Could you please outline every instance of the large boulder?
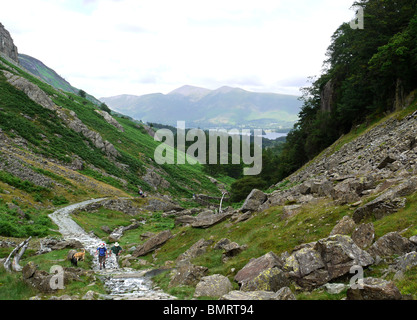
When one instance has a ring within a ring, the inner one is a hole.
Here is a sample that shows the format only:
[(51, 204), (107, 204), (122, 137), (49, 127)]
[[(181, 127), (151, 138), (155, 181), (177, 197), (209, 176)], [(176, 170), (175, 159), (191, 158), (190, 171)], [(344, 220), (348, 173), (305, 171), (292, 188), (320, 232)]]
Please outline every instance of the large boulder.
[(80, 241), (73, 239), (69, 239), (71, 240), (66, 240), (60, 241), (55, 244), (50, 248), (53, 250), (60, 250), (69, 248), (72, 249), (82, 249), (83, 247), (82, 243)]
[(283, 267), (284, 272), (288, 273), (289, 277), (302, 287), (309, 289), (316, 288), (323, 285), (332, 280), (349, 273), (352, 266), (358, 265), (364, 267), (371, 265), (375, 261), (369, 254), (358, 247), (349, 236), (343, 235), (336, 235), (317, 241), (319, 242), (304, 245), (297, 249), (287, 258)]
[(255, 278), (259, 275), (264, 271), (274, 267), (281, 267), (283, 263), (279, 257), (273, 252), (266, 253), (267, 254), (256, 259), (251, 259), (248, 264), (239, 271), (233, 279), (241, 285)]
[(396, 271), (400, 271), (404, 272), (414, 268), (417, 267), (417, 252), (413, 251), (413, 252), (408, 253), (399, 257), (395, 260), (395, 264), (391, 267)]
[(231, 240), (227, 238), (224, 238), (220, 240), (214, 245), (214, 250), (223, 250), (225, 247), (226, 246), (233, 242)]
[(330, 281), (330, 278), (320, 254), (314, 248), (314, 246), (308, 245), (294, 252), (287, 258), (283, 267), (283, 270), (288, 273), (289, 277), (295, 281), (296, 283), (304, 288), (312, 288), (320, 286)]
[(167, 230), (162, 232), (151, 238), (142, 245), (136, 248), (134, 252), (132, 254), (133, 257), (137, 257), (144, 256), (149, 253), (155, 250), (164, 244), (170, 239), (172, 238), (172, 234), (170, 230)]
[(347, 292), (347, 299), (350, 300), (400, 300), (403, 298), (399, 290), (394, 283), (382, 279), (376, 278), (364, 278), (363, 281), (362, 286), (357, 288), (349, 288)]
[(297, 300), (295, 296), (289, 287), (285, 287), (281, 288), (277, 293), (276, 291), (275, 300)]
[(232, 258), (238, 255), (248, 247), (246, 246), (241, 246), (235, 242), (231, 242), (222, 246), (224, 251), (222, 255), (222, 262), (225, 263)]
[(338, 200), (342, 203), (349, 203), (356, 202), (361, 199), (360, 198), (358, 194), (357, 190), (360, 190), (360, 183), (355, 179), (352, 178), (345, 180), (335, 185), (331, 192), (332, 197), (334, 200)]
[(194, 228), (200, 228), (204, 229), (209, 228), (230, 218), (233, 214), (232, 212), (227, 212), (223, 213), (213, 214), (201, 216), (196, 217), (196, 220), (190, 225)]
[(195, 286), (199, 282), (202, 277), (206, 276), (209, 271), (207, 267), (200, 266), (196, 266), (188, 262), (181, 264), (178, 268), (174, 270), (168, 287), (173, 287), (183, 285), (191, 286)]
[(23, 279), (28, 279), (32, 277), (35, 273), (37, 270), (38, 266), (32, 261), (31, 261), (23, 267), (22, 271)]
[[(42, 270), (38, 270), (38, 266), (33, 262), (31, 261), (23, 267), (22, 272), (23, 280), (28, 284), (37, 290), (43, 293), (48, 294), (55, 292), (57, 289), (52, 284), (54, 281), (53, 277), (55, 277), (55, 275)], [(85, 271), (81, 269), (68, 268), (64, 268), (63, 280), (65, 285), (69, 284), (72, 281), (81, 281), (80, 276), (91, 276), (92, 272)]]
[(175, 225), (178, 226), (192, 225), (196, 220), (196, 217), (189, 215), (183, 215), (185, 216), (180, 216), (175, 218)]
[(331, 236), (338, 234), (341, 235), (350, 235), (354, 229), (355, 229), (356, 225), (352, 218), (351, 218), (348, 216), (344, 216), (337, 224), (333, 229), (330, 235)]
[(258, 211), (259, 207), (267, 200), (267, 195), (263, 192), (257, 189), (254, 189), (249, 195), (245, 201), (241, 209), (239, 209), (243, 212), (251, 211), (253, 212)]
[(397, 186), (391, 188), (386, 191), (381, 195), (372, 201), (358, 208), (353, 214), (353, 218), (356, 223), (360, 223), (361, 221), (370, 217), (377, 219), (380, 219), (397, 211), (405, 206), (406, 200), (402, 197), (405, 197), (413, 193), (417, 190), (417, 178), (411, 178)]
[(126, 231), (137, 229), (139, 227), (139, 223), (137, 222), (135, 222), (130, 225), (125, 227), (123, 226), (120, 227), (115, 229), (109, 236), (109, 240), (112, 242), (116, 242), (120, 240), (120, 239)]
[(241, 287), (241, 291), (271, 291), (276, 292), (282, 288), (289, 286), (289, 281), (283, 271), (277, 267), (273, 267), (265, 270), (255, 277), (253, 279), (243, 282)]
[(319, 241), (317, 242), (316, 249), (320, 254), (322, 258), (331, 279), (334, 279), (349, 273), (352, 266), (360, 266), (365, 267), (374, 263), (374, 259), (365, 251), (359, 248), (350, 237), (346, 236), (337, 235)]
[(209, 240), (201, 239), (193, 245), (186, 251), (183, 254), (179, 255), (176, 261), (178, 263), (186, 261), (189, 261), (195, 258), (204, 254), (209, 246), (213, 244), (213, 240)]
[(143, 181), (144, 181), (151, 186), (156, 190), (160, 187), (164, 189), (168, 189), (170, 187), (170, 183), (164, 179), (161, 175), (161, 174), (156, 173), (153, 168), (148, 168), (147, 171), (146, 175), (142, 177)]
[(369, 224), (362, 224), (360, 225), (356, 228), (355, 229), (352, 234), (352, 239), (360, 248), (365, 250), (369, 248), (372, 244), (374, 240), (375, 236), (375, 231), (374, 227), (372, 223), (367, 223)]
[(369, 248), (368, 252), (374, 257), (378, 256), (381, 257), (386, 257), (394, 255), (402, 255), (416, 250), (416, 245), (412, 243), (409, 239), (403, 237), (397, 232), (392, 232), (385, 235), (380, 238)]
[(227, 294), (233, 290), (232, 284), (228, 278), (224, 276), (216, 274), (211, 276), (203, 277), (199, 283), (197, 284), (195, 292), (194, 297), (212, 297), (219, 298)]

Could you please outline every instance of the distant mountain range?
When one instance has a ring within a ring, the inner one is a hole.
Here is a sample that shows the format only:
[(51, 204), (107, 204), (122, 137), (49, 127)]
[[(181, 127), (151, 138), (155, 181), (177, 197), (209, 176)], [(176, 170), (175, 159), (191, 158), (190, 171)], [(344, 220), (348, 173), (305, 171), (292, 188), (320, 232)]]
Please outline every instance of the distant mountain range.
[(225, 86), (215, 90), (186, 85), (167, 94), (156, 93), (139, 96), (131, 95), (123, 95), (99, 98), (113, 110), (145, 122), (158, 123), (175, 126), (178, 121), (185, 121), (188, 127), (199, 127), (204, 129), (220, 127), (225, 129), (232, 128), (254, 128), (287, 130), (292, 128), (298, 117), (301, 107), (301, 103), (296, 96), (268, 93), (258, 93), (246, 91), (242, 89)]
[[(284, 132), (290, 130), (298, 119), (301, 103), (296, 96), (268, 93), (258, 93), (246, 91), (242, 89), (224, 86), (216, 90), (212, 90), (194, 86), (186, 85), (166, 94), (157, 93), (139, 96), (131, 95), (122, 95), (98, 99), (87, 94), (88, 99), (98, 105), (103, 101), (113, 110), (117, 112), (145, 122), (176, 126), (177, 121), (185, 121), (188, 127), (197, 127), (205, 129), (214, 128), (256, 128), (280, 130)], [(47, 83), (58, 89), (68, 92), (78, 94), (79, 89), (74, 87), (52, 69), (39, 60), (27, 55), (18, 54), (19, 62), (24, 68)]]

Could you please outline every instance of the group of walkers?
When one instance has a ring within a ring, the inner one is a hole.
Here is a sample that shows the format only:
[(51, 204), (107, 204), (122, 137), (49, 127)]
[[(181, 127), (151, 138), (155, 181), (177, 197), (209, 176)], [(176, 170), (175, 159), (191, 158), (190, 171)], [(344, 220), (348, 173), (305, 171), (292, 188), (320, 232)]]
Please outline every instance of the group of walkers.
[[(95, 253), (95, 256), (99, 256), (98, 257), (100, 267), (100, 271), (101, 270), (106, 268), (106, 259), (113, 253), (115, 256), (117, 265), (119, 268), (119, 260), (120, 254), (123, 250), (120, 246), (118, 242), (117, 242), (108, 250), (105, 243), (101, 243), (98, 247)], [(146, 195), (140, 186), (138, 186), (138, 193), (140, 197), (144, 198), (147, 196)]]
[(123, 250), (117, 241), (112, 247), (108, 250), (105, 243), (101, 243), (94, 254), (99, 257), (98, 258), (100, 267), (100, 271), (101, 270), (106, 268), (105, 262), (106, 264), (106, 260), (112, 253), (116, 255), (115, 256), (118, 269), (119, 267), (119, 261), (120, 255)]

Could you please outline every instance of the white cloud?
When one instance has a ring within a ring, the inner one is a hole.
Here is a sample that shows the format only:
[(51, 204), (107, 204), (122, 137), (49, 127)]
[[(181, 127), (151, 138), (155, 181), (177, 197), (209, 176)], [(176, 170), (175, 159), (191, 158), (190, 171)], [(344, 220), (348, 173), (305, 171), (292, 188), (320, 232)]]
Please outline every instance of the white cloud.
[(55, 70), (74, 85), (98, 97), (125, 94), (165, 93), (185, 84), (207, 87), (211, 89), (224, 85), (238, 86), (251, 90), (296, 93), (298, 89), (293, 80), (319, 74), (331, 36), (338, 26), (353, 17), (353, 11), (348, 10), (354, 0), (322, 1), (301, 0), (297, 1), (281, 0), (213, 0), (209, 1), (181, 0), (172, 1), (166, 0), (140, 1), (134, 0), (0, 0), (0, 20), (11, 33), (20, 52), (34, 56)]

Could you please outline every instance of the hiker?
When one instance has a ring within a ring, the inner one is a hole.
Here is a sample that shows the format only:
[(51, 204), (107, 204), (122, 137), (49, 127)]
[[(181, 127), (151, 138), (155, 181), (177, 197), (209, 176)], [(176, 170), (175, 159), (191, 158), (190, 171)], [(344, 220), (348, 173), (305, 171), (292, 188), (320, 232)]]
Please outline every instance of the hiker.
[(138, 193), (143, 199), (145, 196), (145, 195), (142, 189), (141, 188), (140, 186), (139, 188)]
[(105, 270), (105, 262), (108, 256), (107, 248), (106, 247), (105, 243), (101, 243), (97, 249), (95, 255), (99, 255), (98, 256), (100, 267), (100, 269), (101, 271), (103, 267)]
[(119, 267), (119, 261), (120, 255), (123, 250), (120, 246), (118, 242), (116, 242), (112, 248), (111, 246), (111, 253), (114, 253), (115, 255), (116, 262), (117, 264), (118, 269)]

